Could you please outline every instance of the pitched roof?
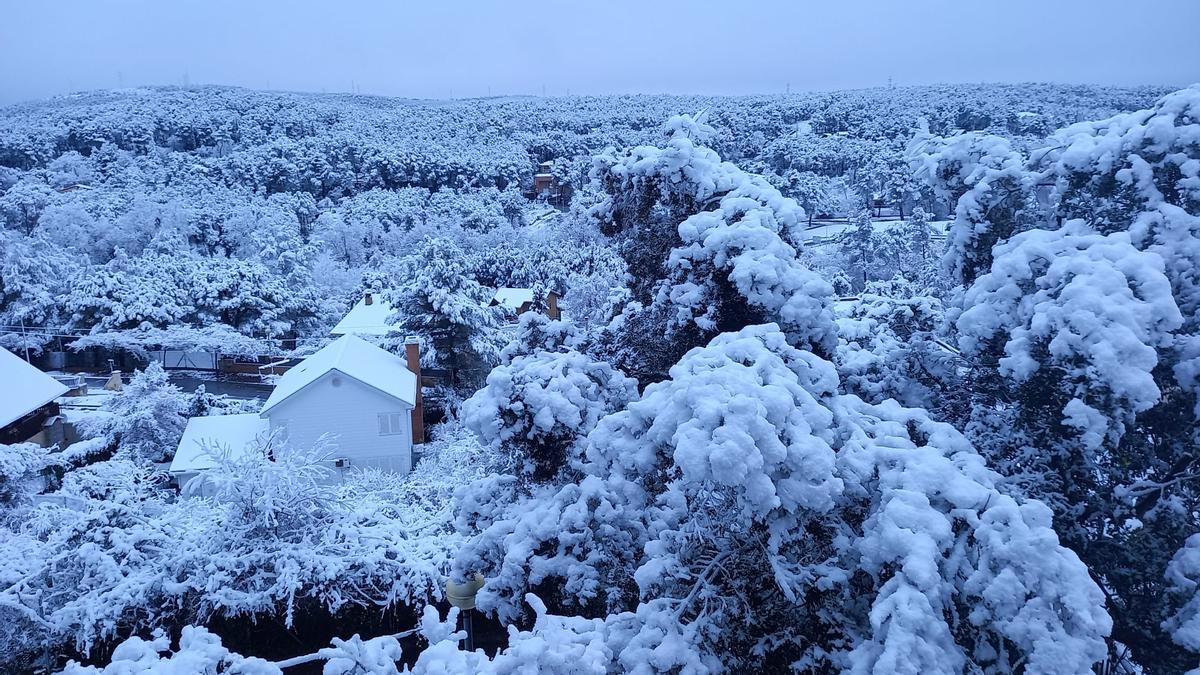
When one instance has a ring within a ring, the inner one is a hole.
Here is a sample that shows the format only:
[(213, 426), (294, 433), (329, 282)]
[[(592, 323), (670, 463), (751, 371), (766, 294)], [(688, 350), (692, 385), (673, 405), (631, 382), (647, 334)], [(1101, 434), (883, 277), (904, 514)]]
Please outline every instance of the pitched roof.
[(329, 333), (334, 336), (350, 334), (373, 336), (384, 336), (393, 330), (393, 326), (386, 321), (394, 311), (393, 307), (385, 301), (381, 293), (373, 293), (373, 304), (367, 305), (362, 297)]
[(261, 411), (264, 415), (273, 408), (309, 385), (328, 372), (336, 371), (409, 405), (415, 405), (417, 378), (407, 367), (403, 359), (354, 335), (344, 335), (310, 356), (281, 376)]
[(269, 431), (269, 421), (254, 413), (195, 417), (189, 419), (169, 469), (172, 474), (210, 469), (217, 463), (210, 453), (226, 451), (234, 458), (247, 452), (260, 437), (265, 439)]
[(526, 303), (534, 301), (534, 291), (530, 288), (522, 288), (502, 287), (497, 288), (492, 300), (492, 304), (497, 304), (508, 309), (517, 310)]
[(50, 376), (4, 348), (0, 348), (0, 427), (4, 427), (68, 392), (68, 388)]

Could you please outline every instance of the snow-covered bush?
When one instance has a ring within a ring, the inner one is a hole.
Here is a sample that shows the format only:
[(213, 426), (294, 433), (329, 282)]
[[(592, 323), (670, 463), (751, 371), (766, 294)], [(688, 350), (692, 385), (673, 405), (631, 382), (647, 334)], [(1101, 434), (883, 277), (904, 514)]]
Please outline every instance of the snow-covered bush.
[(537, 350), (498, 366), (489, 374), (486, 386), (462, 404), (462, 419), (501, 460), (496, 465), (506, 472), (538, 481), (550, 480), (563, 471), (576, 470), (581, 454), (576, 448), (577, 441), (587, 435), (601, 418), (624, 407), (627, 402), (637, 398), (636, 382), (609, 365), (566, 347), (554, 349), (556, 329), (563, 323), (528, 320), (522, 323), (523, 328), (546, 327), (536, 332), (539, 337)]
[(1126, 233), (1096, 234), (1080, 221), (1071, 221), (1058, 231), (1033, 230), (1014, 237), (994, 249), (994, 265), (965, 293), (966, 308), (956, 320), (963, 351), (995, 359), (1001, 374), (1026, 383), (1042, 368), (1054, 368), (1056, 376), (1043, 375), (1037, 386), (1061, 378), (1063, 424), (1078, 430), (1083, 444), (1092, 449), (1119, 438), (1134, 416), (1157, 403), (1161, 394), (1152, 374), (1158, 363), (1157, 349), (1170, 345), (1172, 332), (1183, 324), (1159, 255), (1135, 249)]
[(22, 501), (31, 494), (38, 492), (44, 487), (41, 473), (54, 462), (47, 450), (33, 443), (21, 443), (10, 445), (0, 444), (0, 508), (9, 507)]
[(875, 406), (839, 393), (833, 365), (790, 345), (780, 328), (768, 325), (720, 335), (672, 368), (671, 379), (648, 387), (640, 400), (601, 421), (588, 437), (586, 476), (578, 482), (538, 493), (517, 513), (483, 531), (479, 544), (462, 549), (455, 569), (485, 573), (479, 605), (509, 618), (520, 613), (525, 592), (547, 590), (561, 607), (587, 607), (603, 616), (628, 612), (619, 664), (649, 663), (654, 671), (706, 666), (745, 667), (782, 660), (810, 673), (833, 669), (956, 672), (967, 666), (1002, 673), (1021, 660), (1036, 670), (1084, 673), (1103, 656), (1109, 624), (1101, 595), (1077, 557), (1057, 544), (1046, 507), (1007, 496), (967, 441), (950, 427), (892, 403)]
[(14, 560), (0, 567), (0, 612), (17, 611), (29, 621), (17, 631), (21, 644), (69, 644), (86, 653), (102, 642), (164, 625), (202, 624), (213, 616), (271, 616), (291, 626), (300, 610), (335, 612), (347, 606), (384, 607), (398, 603), (417, 608), (440, 598), (451, 555), (459, 543), (451, 528), (450, 497), (457, 487), (477, 477), (478, 446), (470, 436), (457, 436), (435, 446), (409, 477), (353, 476), (338, 488), (324, 483), (320, 451), (274, 446), (271, 460), (265, 450), (232, 461), (217, 451), (218, 465), (207, 478), (218, 497), (173, 497), (142, 477), (130, 460), (117, 458), (68, 473), (61, 494), (62, 499), (33, 508), (0, 539), (0, 560)]
[(188, 397), (176, 386), (170, 382), (167, 374), (159, 363), (151, 362), (144, 370), (135, 372), (122, 392), (109, 398), (101, 407), (102, 414), (86, 417), (81, 425), (81, 431), (88, 436), (104, 436), (110, 445), (141, 460), (156, 462), (168, 460), (173, 456), (186, 425), (186, 413), (189, 403)]
[(951, 348), (939, 340), (938, 333), (943, 323), (943, 307), (935, 297), (909, 295), (914, 289), (906, 283), (899, 294), (864, 293), (856, 300), (839, 302), (838, 321), (840, 340), (836, 356), (836, 364), (846, 390), (872, 402), (893, 398), (907, 405), (930, 408), (939, 403), (938, 397), (945, 394), (943, 383), (955, 377), (958, 358)]
[(114, 650), (109, 664), (102, 667), (84, 666), (72, 661), (61, 671), (63, 675), (203, 675), (217, 675), (221, 673), (236, 673), (240, 675), (282, 675), (283, 671), (272, 663), (258, 658), (240, 656), (222, 645), (220, 638), (203, 627), (190, 625), (183, 627), (177, 650), (172, 651), (170, 638), (160, 630), (149, 640), (131, 636)]

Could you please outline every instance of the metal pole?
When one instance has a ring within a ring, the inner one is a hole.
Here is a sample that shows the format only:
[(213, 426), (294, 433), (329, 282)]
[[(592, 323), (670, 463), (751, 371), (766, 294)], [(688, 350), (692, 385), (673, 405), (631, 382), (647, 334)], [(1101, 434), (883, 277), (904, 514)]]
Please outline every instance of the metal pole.
[(23, 317), (21, 317), (20, 321), (21, 325), (22, 337), (22, 342), (24, 346), (24, 352), (27, 363), (31, 363), (30, 358), (29, 352), (28, 341), (25, 324)]
[(466, 637), (464, 641), (465, 651), (470, 652), (474, 651), (473, 638), (473, 623), (472, 618), (474, 610), (472, 609), (465, 609), (462, 615), (465, 633), (466, 633)]

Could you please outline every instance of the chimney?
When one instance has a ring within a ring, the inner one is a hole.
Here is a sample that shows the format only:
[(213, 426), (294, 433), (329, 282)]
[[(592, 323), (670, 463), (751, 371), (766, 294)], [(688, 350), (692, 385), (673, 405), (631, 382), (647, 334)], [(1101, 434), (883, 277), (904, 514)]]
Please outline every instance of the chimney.
[(367, 292), (364, 296), (364, 304), (368, 306), (373, 304), (373, 296), (371, 292)]
[[(416, 377), (415, 405), (412, 411), (412, 440), (414, 445), (424, 443), (424, 437), (422, 379), (420, 360), (420, 342), (416, 336), (407, 336), (405, 340), (406, 366)], [(368, 295), (368, 305), (370, 296)]]
[(562, 317), (558, 305), (558, 293), (552, 290), (547, 293), (546, 302), (547, 300), (547, 316), (553, 320), (558, 320)]

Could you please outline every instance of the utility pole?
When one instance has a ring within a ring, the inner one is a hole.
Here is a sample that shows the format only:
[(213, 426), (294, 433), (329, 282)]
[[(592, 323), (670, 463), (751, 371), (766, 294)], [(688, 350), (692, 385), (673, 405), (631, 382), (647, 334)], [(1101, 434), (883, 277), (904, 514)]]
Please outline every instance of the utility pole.
[(20, 320), (20, 323), (22, 335), (22, 342), (24, 346), (24, 350), (25, 358), (28, 363), (31, 363), (29, 351), (28, 341), (24, 319), (23, 316)]

